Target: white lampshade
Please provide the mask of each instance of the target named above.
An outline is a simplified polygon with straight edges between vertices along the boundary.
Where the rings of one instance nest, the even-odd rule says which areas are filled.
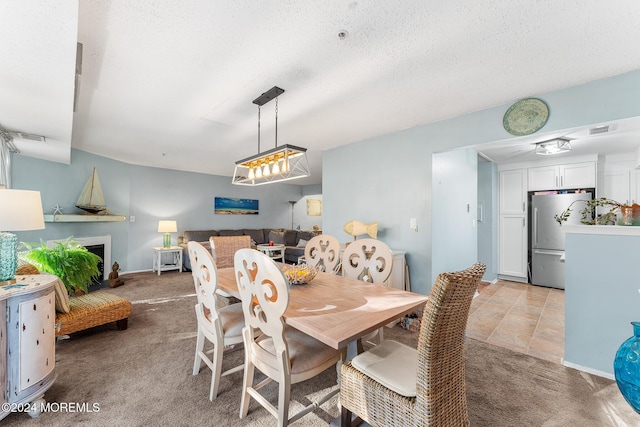
[[[15,231],[36,230],[45,228],[41,197],[39,191],[8,189],[0,189],[0,231]]]
[[[158,224],[158,232],[168,233],[177,232],[177,222],[174,220],[160,220]]]
[[[0,283],[3,285],[15,283],[15,275],[17,267],[17,236],[11,232],[15,231],[35,230],[45,228],[44,223],[44,217],[41,199],[39,191],[4,189],[0,189]]]

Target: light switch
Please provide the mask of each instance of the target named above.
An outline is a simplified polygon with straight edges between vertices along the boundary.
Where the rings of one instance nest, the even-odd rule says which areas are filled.
[[[132,215],[130,217],[130,222],[135,222],[135,217],[136,216]]]
[[[416,218],[410,218],[410,228],[415,232],[417,232],[417,222]]]

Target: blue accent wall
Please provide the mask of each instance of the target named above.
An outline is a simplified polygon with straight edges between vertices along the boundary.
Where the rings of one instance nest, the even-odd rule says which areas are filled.
[[[640,236],[602,235],[566,233],[565,306],[565,340],[564,361],[576,367],[585,368],[607,374],[613,379],[613,363],[617,349],[625,340],[633,335],[632,321],[640,321],[640,287],[638,261],[640,250]]]
[[[59,202],[67,214],[74,205],[93,167],[97,167],[109,209],[114,213],[136,216],[136,222],[92,224],[47,224],[47,230],[17,233],[20,240],[29,241],[77,236],[112,234],[112,259],[119,262],[124,272],[151,269],[151,247],[162,242],[156,230],[158,219],[177,219],[179,233],[186,229],[221,228],[291,227],[291,201],[300,201],[319,191],[292,184],[275,184],[256,188],[231,186],[230,178],[132,165],[72,149],[70,166],[17,155],[13,156],[12,188],[41,190],[45,212]],[[503,114],[515,99],[502,105],[434,123],[423,125],[339,147],[323,152],[323,179],[321,189],[323,203],[322,230],[344,242],[352,239],[341,229],[347,221],[379,222],[379,237],[394,249],[406,251],[412,290],[428,294],[438,270],[433,268],[433,252],[448,246],[445,236],[434,238],[432,231],[433,211],[437,209],[442,218],[448,218],[451,207],[436,198],[432,190],[432,154],[513,138],[502,127]],[[544,100],[550,106],[550,117],[540,134],[619,119],[640,116],[640,70],[545,94],[530,94]],[[213,215],[214,196],[260,199],[260,214],[250,217]],[[455,256],[466,261],[478,256],[475,241],[459,241]],[[298,217],[306,203],[296,203],[294,210],[294,224],[305,223]],[[409,218],[417,218],[418,232],[409,228]],[[437,100],[425,104],[425,108],[435,108]],[[457,184],[442,191],[458,191]],[[464,159],[459,167],[466,167]]]
[[[158,221],[164,219],[176,219],[179,232],[172,235],[172,244],[177,244],[177,237],[185,230],[206,229],[267,228],[289,228],[291,224],[291,213],[289,201],[303,198],[303,186],[287,184],[275,184],[253,187],[231,185],[231,177],[217,176],[133,165],[72,149],[70,166],[19,155],[13,155],[12,188],[40,190],[45,213],[52,213],[52,207],[59,203],[64,213],[80,213],[75,204],[95,165],[98,172],[107,205],[111,213],[125,215],[127,222],[79,223],[45,223],[45,230],[17,232],[19,241],[32,242],[65,238],[69,236],[82,237],[112,235],[112,261],[118,261],[123,272],[150,270],[152,266],[152,247],[162,245],[162,234],[157,232]],[[259,215],[214,215],[214,200],[215,196],[259,199]],[[135,216],[135,222],[129,222],[130,216]]]
[[[432,227],[433,214],[436,209],[445,218],[453,207],[437,201],[432,192],[432,154],[471,146],[515,138],[504,130],[502,123],[504,113],[516,99],[502,105],[435,123],[423,125],[325,151],[323,158],[323,232],[337,236],[343,242],[349,238],[342,230],[343,225],[350,220],[356,219],[364,222],[379,221],[379,238],[395,249],[407,251],[412,290],[428,294],[433,283],[432,278],[440,272],[433,269],[433,253],[447,247],[446,236],[434,238]],[[544,128],[537,132],[542,139],[545,133],[621,119],[640,116],[640,70],[545,94],[530,94],[544,100],[550,107],[550,116]],[[474,242],[459,242],[457,256],[468,260],[478,250]],[[418,233],[412,232],[409,227],[409,218],[417,218]],[[425,103],[425,108],[436,108],[437,100]],[[460,190],[454,187],[447,189],[454,192]]]

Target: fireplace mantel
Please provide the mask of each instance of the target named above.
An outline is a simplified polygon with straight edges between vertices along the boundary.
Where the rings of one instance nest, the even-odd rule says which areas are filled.
[[[57,214],[53,215],[49,214],[44,214],[44,222],[121,222],[126,220],[126,217],[123,215],[113,215],[91,214]]]

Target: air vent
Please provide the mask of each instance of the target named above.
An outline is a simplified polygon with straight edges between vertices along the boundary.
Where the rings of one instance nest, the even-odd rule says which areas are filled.
[[[43,136],[34,134],[30,134],[21,132],[16,132],[17,137],[21,139],[38,142],[46,142],[46,138]]]
[[[590,129],[589,132],[589,136],[596,135],[607,133],[611,130],[610,129],[608,125],[603,125],[605,126],[598,126]]]

